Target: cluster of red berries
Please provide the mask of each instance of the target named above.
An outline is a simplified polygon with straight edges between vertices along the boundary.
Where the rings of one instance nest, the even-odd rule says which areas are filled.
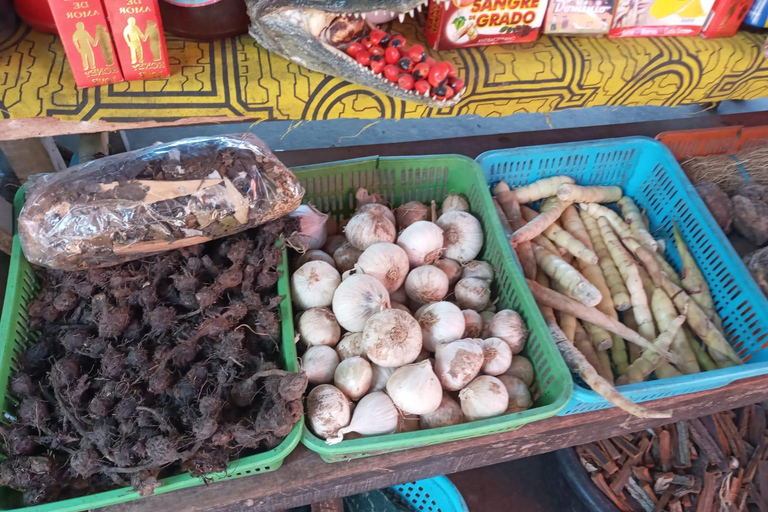
[[[426,55],[425,50],[422,46],[416,44],[406,49],[406,39],[401,35],[391,35],[382,30],[373,30],[358,42],[351,42],[345,51],[360,64],[369,68],[376,74],[383,74],[386,79],[397,84],[405,90],[415,90],[418,94],[429,95],[438,100],[448,99],[464,89],[465,83],[461,78],[456,77],[456,73],[452,64],[444,61],[438,62]]]

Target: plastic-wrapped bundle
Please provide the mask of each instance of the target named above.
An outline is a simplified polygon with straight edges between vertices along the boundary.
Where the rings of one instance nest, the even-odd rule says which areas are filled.
[[[290,213],[299,206],[304,192],[294,176],[256,136],[246,134],[185,139],[99,159],[57,173],[33,176],[27,184],[26,202],[18,218],[18,229],[23,250],[29,262],[52,268],[72,270],[113,265],[169,250],[204,242],[243,231]]]

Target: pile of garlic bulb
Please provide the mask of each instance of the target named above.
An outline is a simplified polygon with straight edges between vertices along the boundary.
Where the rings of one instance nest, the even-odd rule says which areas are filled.
[[[534,377],[533,365],[521,354],[528,333],[522,318],[513,310],[497,311],[492,296],[493,266],[477,259],[483,246],[482,224],[469,212],[469,205],[465,197],[453,194],[446,198],[438,217],[436,209],[415,201],[392,210],[380,203],[361,204],[353,216],[337,229],[331,216],[326,223],[306,222],[313,232],[299,234],[307,240],[324,241],[298,257],[290,280],[294,306],[300,311],[296,324],[302,353],[301,362],[312,388],[307,399],[308,428],[331,445],[350,435],[367,436],[448,426],[524,410],[533,406],[530,390]]]

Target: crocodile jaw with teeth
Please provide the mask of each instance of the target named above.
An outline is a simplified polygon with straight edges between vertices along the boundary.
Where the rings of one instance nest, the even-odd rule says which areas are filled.
[[[402,21],[406,15],[413,15],[424,7],[429,0],[388,0],[385,5],[382,0],[308,0],[246,0],[251,23],[249,32],[262,47],[312,70],[335,76],[370,88],[396,98],[438,108],[450,107],[458,103],[464,91],[459,91],[448,100],[439,100],[427,95],[422,95],[413,90],[408,91],[359,63],[343,51],[326,42],[321,35],[335,18],[341,15],[363,17],[375,11],[386,11],[397,14]]]

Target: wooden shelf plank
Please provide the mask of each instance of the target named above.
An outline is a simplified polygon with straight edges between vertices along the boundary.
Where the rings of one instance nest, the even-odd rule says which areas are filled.
[[[440,58],[452,62],[467,81],[468,93],[455,108],[434,109],[394,99],[353,84],[309,70],[263,50],[248,35],[209,43],[167,38],[172,74],[168,79],[128,82],[83,90],[76,89],[58,37],[21,26],[0,45],[0,61],[5,65],[0,83],[0,140],[135,128],[244,121],[447,117],[471,114],[492,117],[522,112],[539,112],[607,105],[656,105],[673,106],[685,103],[715,102],[730,99],[752,99],[768,95],[768,61],[762,55],[764,35],[743,32],[728,39],[676,38],[633,38],[625,39],[545,37],[534,43],[440,52]],[[413,42],[423,39],[423,28],[414,19],[394,26]]]
[[[577,415],[552,418],[527,425],[515,431],[332,464],[325,463],[317,455],[300,445],[277,471],[177,491],[103,509],[100,512],[153,512],[159,510],[172,510],[176,512],[264,512],[322,501],[401,483],[508,461],[678,421],[768,400],[768,374],[736,382],[723,388],[650,402],[649,407],[674,411],[671,419],[645,420],[629,416],[616,408]]]

